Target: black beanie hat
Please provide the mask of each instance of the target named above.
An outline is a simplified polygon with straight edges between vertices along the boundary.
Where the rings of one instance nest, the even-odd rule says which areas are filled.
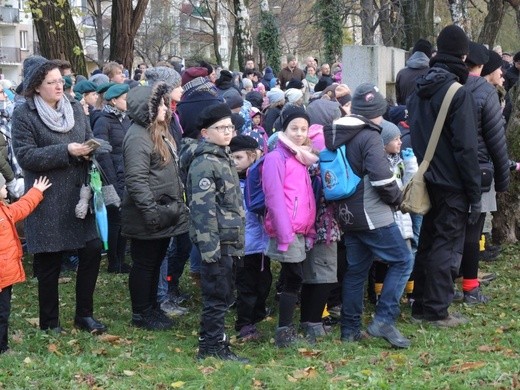
[[[249,136],[245,135],[238,135],[234,137],[233,137],[229,145],[231,152],[235,152],[245,150],[254,150],[258,148],[258,142],[253,138]]]
[[[286,90],[289,89],[293,88],[298,89],[302,89],[304,86],[301,80],[297,79],[298,78],[293,78],[287,83]]]
[[[232,122],[238,134],[239,133],[241,132],[243,127],[245,124],[245,119],[238,113],[233,113],[231,117]]]
[[[294,119],[299,118],[304,118],[310,125],[310,120],[308,115],[303,107],[292,105],[286,105],[281,113],[282,124],[283,130],[286,130],[290,122]]]
[[[418,40],[417,41],[412,49],[412,53],[414,53],[418,51],[423,53],[429,57],[430,59],[432,52],[432,46],[430,42],[427,40],[422,38]]]
[[[360,115],[368,119],[372,119],[381,116],[386,113],[388,105],[384,97],[376,86],[370,83],[364,83],[359,85],[354,92],[352,99],[351,110],[352,114]]]
[[[321,77],[318,82],[315,86],[314,91],[316,92],[320,92],[325,90],[328,86],[332,85],[333,81],[331,77]]]
[[[477,65],[477,66],[486,64],[489,59],[489,51],[484,45],[471,41],[469,44],[469,52],[465,62],[469,64],[470,66]]]
[[[503,65],[503,61],[500,55],[494,51],[488,49],[488,53],[489,57],[488,61],[485,63],[483,68],[481,72],[481,76],[485,76],[490,74],[492,73]]]
[[[439,54],[446,54],[458,57],[468,54],[469,50],[469,40],[465,32],[459,26],[455,25],[449,25],[442,29],[440,33],[437,38],[437,48]]]
[[[210,106],[203,109],[199,116],[199,129],[207,128],[206,129],[215,123],[225,118],[231,118],[232,114],[230,109],[226,103],[215,104]]]

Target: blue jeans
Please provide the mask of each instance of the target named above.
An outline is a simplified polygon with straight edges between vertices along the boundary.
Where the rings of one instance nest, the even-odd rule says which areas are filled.
[[[200,252],[197,246],[196,245],[192,245],[190,256],[190,272],[193,273],[200,273],[201,271],[201,266],[202,260]]]
[[[400,312],[400,299],[413,267],[413,257],[404,240],[397,225],[393,223],[387,226],[368,231],[350,231],[344,235],[347,255],[347,270],[343,282],[343,301],[341,317],[341,334],[342,338],[359,333],[363,308],[364,284],[367,279],[374,257],[378,258],[389,266],[384,282],[382,292],[376,308],[375,320],[386,323],[394,323]]]

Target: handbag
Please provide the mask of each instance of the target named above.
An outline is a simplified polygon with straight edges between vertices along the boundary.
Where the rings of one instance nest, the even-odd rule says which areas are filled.
[[[488,163],[481,163],[480,167],[481,175],[481,192],[483,193],[488,192],[492,189],[491,188],[493,182],[494,174],[494,170],[492,164]]]
[[[91,158],[93,163],[100,173],[101,175],[103,186],[102,184],[101,191],[105,205],[106,206],[114,206],[119,208],[121,204],[121,199],[118,194],[113,184],[106,184],[109,183],[105,173],[104,172],[99,163],[95,158]]]
[[[456,81],[449,88],[444,98],[431,135],[427,147],[424,158],[417,171],[406,185],[403,191],[403,196],[400,208],[402,212],[424,215],[431,209],[431,204],[426,185],[424,179],[424,175],[428,168],[437,146],[450,104],[456,92],[462,85]]]

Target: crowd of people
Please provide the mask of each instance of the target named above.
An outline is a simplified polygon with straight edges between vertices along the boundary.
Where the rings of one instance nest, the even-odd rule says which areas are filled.
[[[69,64],[32,55],[23,62],[23,81],[12,96],[0,90],[3,105],[0,165],[0,219],[2,239],[0,249],[10,266],[0,269],[0,353],[7,351],[11,287],[25,279],[22,263],[23,250],[14,223],[25,218],[26,251],[33,255],[34,275],[38,279],[39,329],[58,334],[62,332],[59,311],[58,280],[63,265],[77,260],[75,327],[98,335],[108,328],[94,316],[94,293],[104,246],[108,260],[108,272],[128,274],[133,326],[153,331],[174,328],[173,317],[186,314],[188,296],[180,290],[180,279],[189,263],[189,274],[202,293],[198,359],[213,356],[224,360],[247,361],[230,350],[224,319],[230,308],[236,306],[235,331],[243,342],[262,339],[257,324],[271,313],[266,304],[274,283],[279,314],[273,340],[279,348],[293,346],[303,335],[307,342],[316,343],[330,331],[331,317],[339,319],[342,342],[358,342],[371,336],[386,339],[393,347],[408,348],[412,342],[395,327],[403,299],[411,306],[413,320],[443,327],[463,325],[468,319],[448,309],[457,298],[469,304],[483,304],[489,301],[479,283],[479,246],[486,214],[496,210],[496,193],[508,190],[510,172],[520,165],[508,159],[505,135],[504,103],[499,99],[504,71],[517,83],[520,53],[509,70],[498,53],[469,40],[463,30],[453,24],[440,31],[435,52],[424,38],[416,42],[406,67],[397,74],[396,105],[383,96],[376,85],[364,81],[353,92],[342,80],[342,64],[322,64],[308,56],[302,70],[292,54],[278,76],[268,66],[261,73],[249,59],[242,74],[202,63],[183,70],[179,63],[140,64],[131,80],[122,65],[112,61],[87,78],[73,75]],[[422,162],[444,95],[453,82],[464,85],[453,97],[434,157],[425,176],[432,209],[424,217],[399,211],[403,190]],[[360,181],[353,194],[335,202],[326,201],[320,169],[320,151],[337,150],[346,145],[346,158]],[[366,283],[370,299],[376,304],[374,318],[364,331],[362,321]],[[96,174],[101,174],[103,187],[113,188],[111,201],[96,188]],[[280,262],[281,270],[273,284],[272,261]],[[102,216],[107,222],[106,238],[102,239]],[[453,287],[458,277],[462,277],[462,292]],[[260,196],[260,210],[251,205]],[[294,323],[299,304],[299,327]]]

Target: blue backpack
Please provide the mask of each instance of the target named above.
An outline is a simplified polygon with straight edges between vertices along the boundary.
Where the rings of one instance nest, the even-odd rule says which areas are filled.
[[[265,195],[262,186],[262,176],[263,164],[265,156],[263,156],[250,166],[247,172],[244,190],[244,197],[247,211],[253,212],[263,216],[265,213]]]
[[[331,151],[327,149],[323,150],[319,155],[320,161],[320,167],[322,182],[324,196],[326,200],[331,201],[339,200],[347,198],[354,194],[361,178],[354,173],[350,164],[346,156],[346,145],[343,145],[335,151]]]

